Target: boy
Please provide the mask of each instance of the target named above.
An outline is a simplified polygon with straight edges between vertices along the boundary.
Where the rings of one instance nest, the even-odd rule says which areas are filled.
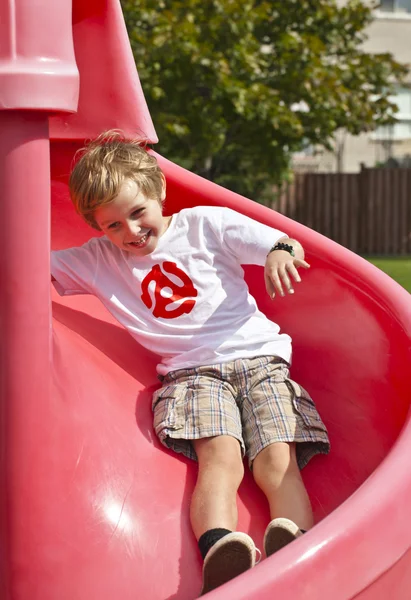
[[[198,477],[192,499],[190,512],[191,524],[204,560],[202,595],[255,565],[257,547],[248,535],[237,531],[236,494],[243,476],[243,455],[247,455],[256,483],[268,498],[271,517],[264,538],[264,549],[267,557],[313,526],[310,503],[299,471],[313,455],[330,451],[327,432],[309,395],[288,377],[292,340],[260,312],[244,281],[241,263],[265,266],[265,284],[269,295],[293,293],[293,281],[300,282],[298,267],[308,268],[301,245],[284,234],[226,208],[196,207],[165,218],[161,212],[166,193],[166,182],[155,158],[145,152],[136,141],[125,140],[118,132],[107,132],[88,145],[72,171],[69,184],[71,197],[77,211],[90,225],[104,233],[103,237],[92,239],[82,246],[52,253],[52,279],[59,294],[91,293],[95,295],[140,343],[159,355],[158,371],[162,386],[153,396],[154,429],[163,444],[198,461]]]

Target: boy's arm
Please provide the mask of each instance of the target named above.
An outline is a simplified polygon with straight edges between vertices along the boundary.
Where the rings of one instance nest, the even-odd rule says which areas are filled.
[[[67,295],[86,294],[93,293],[90,285],[94,279],[96,259],[90,248],[90,244],[87,243],[80,247],[69,248],[62,250],[55,250],[51,252],[50,262],[51,274],[51,282],[59,295],[63,296]]]
[[[291,283],[292,279],[297,282],[301,281],[298,271],[298,267],[309,268],[309,264],[304,260],[304,249],[298,241],[288,237],[285,233],[258,222],[232,210],[225,208],[219,213],[221,217],[221,233],[223,248],[231,252],[241,264],[253,264],[265,266],[265,281],[267,291],[271,298],[275,297],[276,292],[284,297],[284,288],[293,295],[294,291]],[[274,249],[279,244],[284,244],[286,249]]]
[[[307,269],[311,267],[305,260],[305,253],[301,244],[297,240],[283,236],[273,247],[268,254],[266,260],[264,274],[267,293],[274,300],[276,292],[284,297],[284,287],[289,294],[293,294],[294,290],[292,280],[300,284],[301,279],[297,269],[301,267]],[[281,247],[282,243],[284,246],[283,250]]]

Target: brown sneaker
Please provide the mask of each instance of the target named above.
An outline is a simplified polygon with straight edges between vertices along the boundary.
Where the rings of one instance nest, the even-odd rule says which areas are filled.
[[[232,579],[256,565],[256,547],[251,537],[244,533],[240,532],[233,532],[226,535],[213,545],[208,552],[205,558],[203,568],[203,584],[201,596],[207,593]]]
[[[277,518],[272,520],[267,527],[264,537],[264,550],[267,557],[273,554],[293,541],[298,537],[302,535],[302,532],[294,522],[285,518]]]

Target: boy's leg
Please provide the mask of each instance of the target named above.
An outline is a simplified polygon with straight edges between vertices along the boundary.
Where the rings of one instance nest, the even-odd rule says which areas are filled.
[[[235,532],[237,525],[237,491],[243,477],[244,471],[240,445],[237,439],[228,435],[192,440],[197,455],[199,468],[197,481],[191,504],[191,523],[204,559],[202,596],[254,566],[256,553],[254,542],[246,533]]]
[[[302,530],[309,530],[313,525],[313,516],[310,501],[302,479],[296,458],[296,452],[295,443],[276,442],[263,449],[255,458],[253,464],[253,474],[256,482],[267,498],[270,508],[271,520],[279,517],[290,519]]]
[[[326,428],[309,394],[298,384],[289,378],[289,367],[282,360],[274,357],[265,356],[252,359],[243,367],[248,369],[241,395],[243,401],[242,408],[243,437],[252,466],[255,480],[266,496],[269,502],[272,521],[267,528],[264,543],[266,554],[271,554],[291,541],[313,526],[313,517],[309,498],[301,477],[300,470],[315,454],[322,453],[326,454],[329,450],[329,441]]]
[[[313,517],[309,498],[302,480],[296,457],[295,443],[276,442],[263,449],[256,457],[253,464],[253,471],[255,480],[266,496],[270,507],[271,521],[266,530],[264,538],[264,548],[266,556],[271,555],[291,542],[313,525]]]
[[[244,474],[244,470],[241,453],[241,446],[236,438],[226,435],[191,441],[196,452],[198,461],[198,476],[191,503],[190,515],[192,527],[197,540],[207,531],[216,528],[221,528],[233,531],[237,528],[237,491]]]

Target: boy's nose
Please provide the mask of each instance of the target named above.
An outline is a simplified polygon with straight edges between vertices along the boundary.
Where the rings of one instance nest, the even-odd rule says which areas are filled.
[[[140,233],[141,229],[141,228],[137,223],[133,222],[129,222],[128,224],[127,222],[126,233],[127,237],[135,237]]]

